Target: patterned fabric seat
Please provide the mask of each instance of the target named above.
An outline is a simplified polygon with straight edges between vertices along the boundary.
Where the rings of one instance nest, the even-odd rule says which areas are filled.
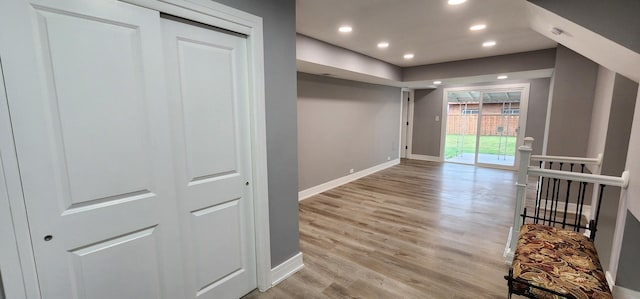
[[[566,294],[566,298],[576,298],[580,299],[595,298],[613,298],[611,294],[596,252],[593,242],[583,235],[579,233],[539,224],[524,224],[521,229],[513,263],[513,292],[535,298],[564,298],[527,285],[523,282],[554,291],[561,294]]]

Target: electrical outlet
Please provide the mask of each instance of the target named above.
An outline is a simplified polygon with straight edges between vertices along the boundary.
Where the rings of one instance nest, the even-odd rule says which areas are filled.
[[[351,174],[354,173],[354,169],[353,168],[349,170],[350,175]]]
[[[389,155],[387,158],[387,161],[390,161],[391,159],[391,157]]]

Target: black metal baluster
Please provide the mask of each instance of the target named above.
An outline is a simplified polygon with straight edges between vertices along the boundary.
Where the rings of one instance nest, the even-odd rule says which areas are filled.
[[[578,192],[576,202],[576,206],[574,224],[574,231],[575,231],[579,230],[577,229],[579,218],[578,214],[579,212],[579,205],[582,187],[582,182],[578,182]]]
[[[543,187],[543,184],[544,180],[542,176],[539,176],[537,185],[536,194],[535,204],[534,215],[534,223],[538,223],[539,212],[541,196],[541,191]],[[539,163],[539,167],[543,169],[543,163],[541,160]]]
[[[553,185],[551,193],[551,201],[549,206],[548,223],[549,226],[553,226],[552,221],[551,223],[552,219],[553,209],[556,192],[557,187],[558,183],[558,179],[554,177],[553,181]],[[545,209],[545,214],[546,216],[547,212]]]
[[[557,188],[555,191],[554,197],[555,199],[555,204],[553,208],[552,207],[553,222],[553,226],[555,226],[557,214],[558,203],[560,199],[559,196],[560,187],[562,183],[562,179],[561,181],[559,178]],[[562,172],[564,162],[560,162],[559,166],[559,170],[561,170]]]
[[[581,225],[582,209],[583,210],[584,199],[586,191],[587,182],[581,182],[581,189],[579,193],[580,197],[578,199],[578,207],[579,211],[576,216],[577,227],[576,230],[578,233]]]
[[[547,178],[547,185],[545,193],[545,200],[544,213],[542,219],[542,224],[545,224],[546,218],[547,208],[549,196],[549,192],[550,182],[551,178]],[[552,169],[553,162],[550,162],[549,165],[549,169]]]
[[[590,237],[592,241],[595,237],[595,235],[597,228],[602,200],[605,186],[604,184],[600,184],[599,187],[599,192],[596,213],[594,225],[591,227],[590,225]]]

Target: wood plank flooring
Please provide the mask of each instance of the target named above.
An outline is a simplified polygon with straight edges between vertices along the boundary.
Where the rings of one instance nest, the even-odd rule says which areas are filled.
[[[265,293],[254,291],[244,298],[506,298],[507,290],[503,276],[508,271],[502,256],[513,212],[515,173],[510,171],[480,168],[465,165],[437,163],[403,159],[401,164],[302,201],[300,205],[300,246],[304,256],[305,268]]]

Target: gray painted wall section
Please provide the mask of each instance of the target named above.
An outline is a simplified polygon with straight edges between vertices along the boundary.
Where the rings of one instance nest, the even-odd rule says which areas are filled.
[[[217,0],[215,1],[258,16],[263,17],[265,76],[267,149],[268,161],[271,252],[271,259],[272,267],[277,266],[299,252],[298,210],[297,191],[297,131],[296,127],[297,117],[296,105],[295,16],[295,0]]]
[[[402,81],[416,81],[463,77],[526,71],[554,68],[556,60],[556,49],[549,49],[497,56],[456,61],[402,68]]]
[[[610,107],[606,114],[614,117],[608,117],[607,132],[605,137],[603,153],[603,160],[601,168],[601,174],[605,175],[620,176],[624,170],[627,157],[627,152],[636,102],[638,88],[638,84],[623,76],[619,75],[614,75],[614,84],[611,96],[611,102]],[[595,243],[599,256],[601,262],[605,270],[610,269],[610,261],[614,234],[620,196],[620,188],[606,188],[603,197],[603,203],[600,210],[600,214],[597,237]]]
[[[597,79],[595,87],[592,113],[588,139],[588,145],[586,155],[588,157],[595,157],[600,153],[604,153],[606,140],[614,86],[616,75],[616,73],[602,66],[599,66],[597,75]],[[592,166],[587,166],[593,172]]]
[[[636,0],[564,0],[560,1],[556,0],[527,0],[530,2],[548,10],[607,38],[640,54],[640,17],[640,1]]]
[[[301,34],[297,34],[296,40],[297,54],[297,59],[308,62],[321,65],[329,66],[345,70],[397,81],[401,81],[402,75],[400,67],[388,63],[359,53],[327,43]]]
[[[620,261],[616,279],[616,285],[640,292],[640,258],[638,258],[638,254],[640,251],[640,222],[632,213],[627,212],[625,227],[625,236],[622,245],[620,257]]]
[[[438,88],[434,89],[419,89],[414,91],[414,112],[412,138],[412,144],[411,153],[436,157],[440,156],[441,127],[442,123],[443,88]],[[436,116],[440,116],[440,121],[435,121]]]
[[[598,69],[598,65],[592,61],[560,45],[557,49],[555,73],[554,78],[555,82],[552,97],[552,106],[550,118],[547,155],[563,156],[586,157],[589,135],[595,87]]]
[[[301,73],[298,73],[298,115],[299,165],[299,189],[304,190],[347,175],[352,168],[357,172],[387,162],[387,156],[394,160],[399,157],[398,148],[400,124],[400,113],[401,89]]]
[[[443,98],[443,91],[445,87],[428,90],[415,90],[414,113],[412,143],[412,153],[415,154],[433,156],[440,156],[441,125],[447,125],[442,121],[435,122],[435,115],[441,116],[442,112]],[[525,136],[533,137],[536,141],[534,145],[534,149],[533,154],[542,154],[542,142],[544,134],[550,83],[550,77],[530,80],[516,80],[484,83],[464,85],[462,86],[481,86],[503,84],[530,83],[529,105],[528,109]],[[461,87],[452,85],[447,87]]]

